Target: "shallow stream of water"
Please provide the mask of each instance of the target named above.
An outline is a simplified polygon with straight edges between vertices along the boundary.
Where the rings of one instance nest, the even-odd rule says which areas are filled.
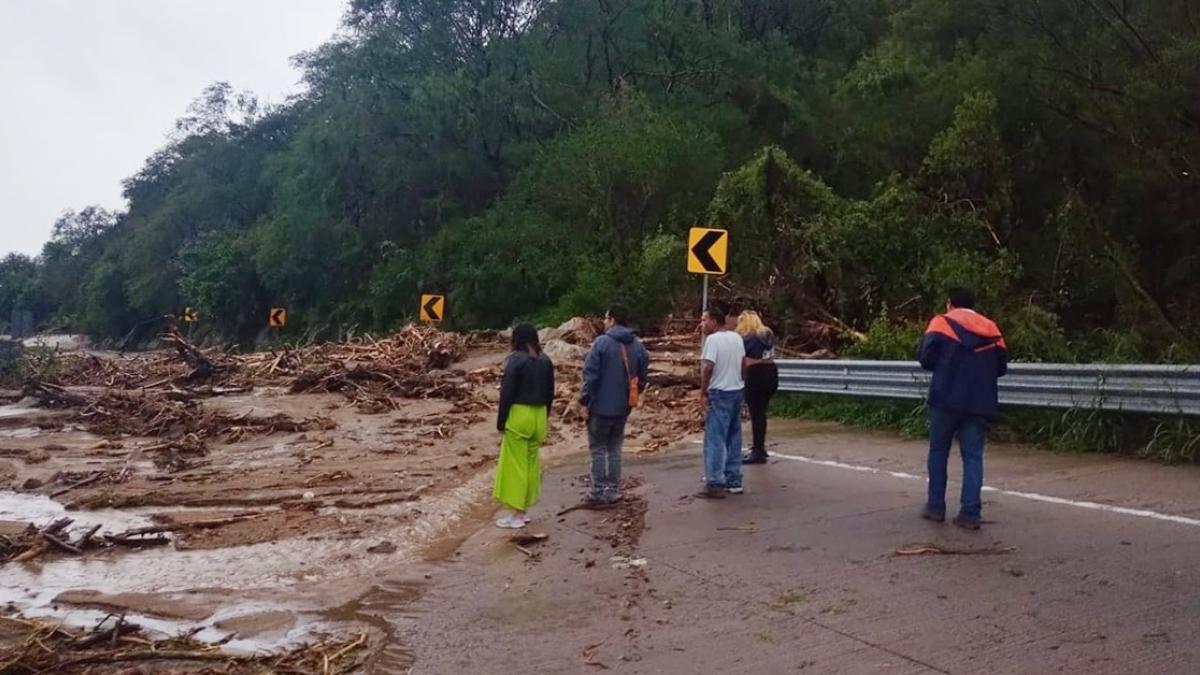
[[[87,555],[0,565],[0,603],[31,617],[53,618],[81,628],[95,624],[111,612],[56,601],[64,592],[90,590],[112,597],[127,594],[177,594],[180,605],[216,608],[202,620],[170,619],[130,610],[126,619],[167,636],[200,628],[197,638],[216,642],[232,632],[217,625],[234,619],[281,612],[291,615],[291,621],[250,636],[239,636],[228,644],[231,650],[246,652],[274,650],[293,646],[353,623],[367,624],[390,642],[405,617],[400,608],[414,597],[410,587],[395,588],[389,577],[419,561],[430,542],[458,531],[486,494],[491,478],[484,472],[456,489],[415,502],[377,507],[371,514],[396,517],[397,527],[365,539],[299,538],[209,550],[176,550],[170,546],[133,551],[111,550]],[[188,510],[154,508],[121,510],[69,511],[49,497],[0,490],[0,519],[46,524],[64,516],[76,519],[71,529],[101,524],[106,532],[152,525],[148,514]],[[388,647],[374,656],[384,672],[403,672],[410,659],[401,647]],[[383,539],[395,544],[396,552],[383,556],[366,550]],[[120,600],[136,609],[138,602],[125,597]]]
[[[31,522],[40,526],[47,525],[58,518],[67,517],[74,519],[70,529],[84,529],[98,524],[102,526],[104,532],[117,532],[137,528],[151,526],[153,522],[141,511],[112,509],[67,511],[64,505],[47,496],[0,489],[0,520]]]

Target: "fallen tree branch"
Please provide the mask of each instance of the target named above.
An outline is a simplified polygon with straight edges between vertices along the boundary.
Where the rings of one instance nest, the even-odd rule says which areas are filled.
[[[99,480],[107,475],[106,471],[100,471],[86,478],[66,486],[48,495],[52,500],[75,489],[89,485],[99,481]]]
[[[49,548],[49,544],[45,539],[39,538],[36,542],[22,553],[13,558],[11,562],[25,562],[33,559],[45,552]]]
[[[939,555],[998,555],[1011,553],[1016,551],[1016,547],[953,548],[949,548],[934,544],[922,544],[896,549],[895,556]]]
[[[66,552],[76,555],[80,555],[84,552],[79,548],[64,541],[52,534],[42,533],[40,536],[54,546]]]
[[[103,631],[99,631],[83,638],[76,640],[72,645],[72,649],[83,650],[108,641],[114,645],[121,637],[141,631],[141,627],[133,623],[125,623],[124,616],[120,616],[115,626]]]
[[[91,541],[92,537],[98,532],[102,525],[97,524],[90,529],[79,538],[74,545],[81,549],[85,548]]]

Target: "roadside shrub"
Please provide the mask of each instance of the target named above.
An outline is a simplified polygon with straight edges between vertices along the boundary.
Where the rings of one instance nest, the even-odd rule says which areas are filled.
[[[40,381],[53,382],[57,380],[62,368],[61,358],[55,348],[43,346],[25,347],[17,359],[10,361],[0,361],[0,386],[7,388],[18,388],[28,381]]]
[[[886,315],[882,315],[870,325],[865,338],[852,346],[846,352],[846,356],[850,358],[885,360],[912,360],[923,336],[923,328],[917,324],[903,324],[891,322]]]

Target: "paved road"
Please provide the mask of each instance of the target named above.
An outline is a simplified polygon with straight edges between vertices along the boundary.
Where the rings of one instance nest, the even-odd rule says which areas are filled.
[[[747,468],[747,494],[716,502],[685,498],[699,486],[699,448],[694,444],[626,469],[646,482],[635,491],[648,501],[647,529],[634,550],[615,550],[592,534],[612,531],[611,514],[579,512],[543,519],[535,530],[550,534],[537,560],[529,560],[493,528],[483,528],[466,542],[452,562],[437,565],[410,617],[405,643],[415,657],[417,673],[791,673],[1200,673],[1200,470],[1108,458],[1067,456],[1011,447],[989,448],[984,516],[991,523],[975,534],[916,518],[923,494],[923,443],[826,426],[779,425],[773,464]],[[542,514],[578,500],[583,461],[548,473]],[[896,549],[927,542],[954,549],[1014,548],[999,554],[896,556]],[[614,552],[645,560],[645,567],[625,568]]]

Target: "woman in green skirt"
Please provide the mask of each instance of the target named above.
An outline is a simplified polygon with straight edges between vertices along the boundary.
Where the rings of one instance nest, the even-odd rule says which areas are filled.
[[[495,499],[512,510],[512,514],[496,520],[497,527],[515,529],[524,528],[529,522],[526,512],[538,499],[541,489],[539,451],[547,433],[548,417],[554,394],[554,369],[551,360],[542,352],[536,329],[528,324],[520,324],[513,329],[512,350],[505,363],[499,402],[498,429],[503,435],[493,494]]]

